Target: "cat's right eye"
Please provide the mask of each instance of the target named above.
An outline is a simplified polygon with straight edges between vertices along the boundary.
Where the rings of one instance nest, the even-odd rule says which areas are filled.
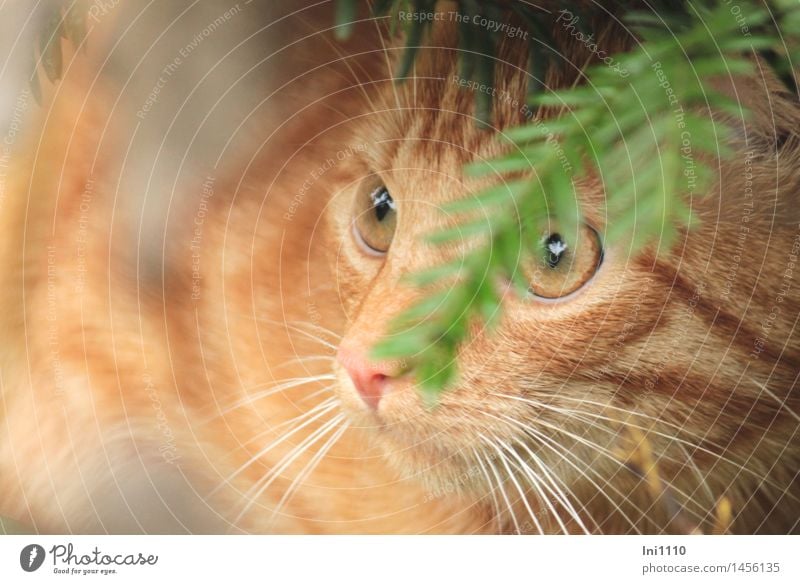
[[[596,231],[584,223],[570,238],[560,229],[557,221],[551,220],[543,230],[538,249],[533,252],[531,260],[525,263],[525,271],[532,295],[539,298],[552,300],[564,297],[578,290],[591,280],[603,261],[603,250],[600,237]]]
[[[357,239],[371,253],[383,255],[388,251],[395,233],[397,218],[397,206],[388,189],[377,177],[369,177],[362,182],[356,195],[354,214],[354,234]]]

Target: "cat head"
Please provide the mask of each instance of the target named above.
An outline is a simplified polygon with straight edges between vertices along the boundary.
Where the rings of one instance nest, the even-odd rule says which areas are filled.
[[[799,307],[797,294],[779,293],[797,252],[798,225],[783,213],[797,193],[796,143],[776,147],[770,136],[800,120],[796,103],[781,93],[775,79],[741,80],[731,86],[741,103],[758,105],[752,121],[730,120],[738,133],[737,154],[724,163],[712,191],[690,202],[701,226],[682,233],[667,253],[655,242],[642,253],[607,240],[605,197],[600,180],[576,185],[584,222],[575,234],[564,234],[556,221],[542,224],[541,246],[521,268],[531,282],[527,294],[508,287],[504,293],[502,320],[489,332],[478,322],[457,355],[459,378],[432,408],[421,396],[413,361],[373,361],[369,353],[401,312],[430,292],[408,283],[407,275],[465,256],[477,243],[468,237],[445,246],[432,246],[425,237],[458,222],[444,207],[486,185],[465,176],[464,165],[500,154],[496,133],[516,123],[546,123],[525,106],[527,49],[514,38],[501,43],[494,87],[471,85],[458,74],[453,27],[434,27],[433,48],[422,52],[414,76],[397,85],[388,78],[370,98],[371,109],[355,123],[354,142],[366,147],[346,162],[344,177],[331,202],[327,217],[337,244],[331,248],[337,287],[348,318],[335,369],[338,397],[350,417],[402,472],[425,481],[432,490],[453,484],[495,503],[500,523],[522,531],[519,510],[531,531],[545,523],[566,530],[659,530],[677,519],[701,527],[711,521],[718,498],[729,494],[743,526],[754,509],[754,494],[786,489],[786,477],[774,469],[762,477],[754,468],[798,456],[796,447],[787,449],[796,423],[781,403],[797,399],[793,370],[800,356],[793,321]],[[648,491],[642,467],[630,462],[645,445],[657,462],[666,491]],[[480,128],[474,117],[474,93],[483,91],[494,95],[493,131]],[[549,73],[548,87],[563,86],[575,77],[561,70]],[[576,71],[585,61],[578,51],[571,62]]]

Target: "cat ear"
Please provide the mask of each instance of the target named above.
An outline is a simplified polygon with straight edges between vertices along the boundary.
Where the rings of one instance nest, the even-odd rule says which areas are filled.
[[[734,104],[741,104],[744,115],[735,115],[735,106],[719,117],[733,131],[728,144],[735,151],[725,162],[727,178],[722,191],[723,215],[735,221],[744,206],[757,203],[761,213],[768,214],[773,225],[792,226],[800,222],[800,100],[797,94],[783,82],[763,58],[754,58],[752,74],[715,82],[716,87],[731,99]]]
[[[753,69],[751,74],[720,82],[719,89],[748,112],[744,117],[737,117],[732,114],[727,115],[729,125],[734,131],[733,146],[738,150],[752,152],[755,156],[766,159],[789,155],[793,158],[800,155],[800,98],[775,72],[771,65],[764,58],[752,58]]]

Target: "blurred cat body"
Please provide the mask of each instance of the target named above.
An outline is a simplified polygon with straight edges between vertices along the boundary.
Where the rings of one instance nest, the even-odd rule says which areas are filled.
[[[794,329],[800,301],[787,271],[798,250],[799,146],[789,135],[800,119],[798,107],[771,76],[737,80],[730,90],[756,111],[742,132],[741,156],[722,166],[718,188],[693,206],[703,223],[678,241],[671,254],[628,256],[626,248],[608,248],[595,278],[569,301],[545,303],[509,295],[502,323],[493,333],[478,332],[459,353],[460,380],[432,410],[423,403],[409,376],[387,368],[391,388],[373,408],[356,391],[346,359],[364,360],[393,318],[425,292],[406,283],[402,276],[461,254],[469,246],[431,248],[422,236],[450,224],[440,205],[463,197],[477,186],[463,178],[463,164],[501,153],[495,135],[474,124],[473,93],[462,89],[456,66],[454,27],[436,24],[430,48],[421,53],[414,78],[398,86],[390,80],[397,51],[383,48],[381,31],[369,22],[344,46],[323,32],[287,51],[309,69],[285,71],[268,103],[244,119],[214,168],[175,183],[194,195],[169,208],[160,270],[142,265],[141,227],[118,201],[132,119],[112,108],[122,88],[95,82],[91,58],[79,58],[42,105],[42,122],[2,212],[5,279],[0,450],[0,512],[43,531],[210,531],[354,533],[652,533],[714,530],[718,503],[724,496],[733,508],[732,532],[797,532],[800,515],[797,372],[800,344]],[[354,199],[364,177],[379,175],[397,206],[398,226],[387,255],[366,254],[353,237]],[[527,46],[512,38],[501,44],[496,91],[515,99],[495,99],[494,122],[499,130],[531,119],[525,107]],[[629,436],[646,436],[665,490],[656,493],[618,450]],[[605,221],[603,189],[588,181],[579,188],[586,221],[602,233]],[[584,64],[586,50],[567,40],[563,50],[571,62]],[[547,86],[570,84],[577,73],[553,70]],[[611,43],[612,30],[597,40]]]

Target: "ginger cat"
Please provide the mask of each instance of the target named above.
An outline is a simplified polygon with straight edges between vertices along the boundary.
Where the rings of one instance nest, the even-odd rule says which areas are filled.
[[[797,533],[800,510],[798,429],[800,350],[796,326],[800,300],[792,275],[800,245],[798,103],[767,70],[729,84],[729,92],[755,111],[746,125],[734,119],[739,156],[721,165],[716,188],[692,203],[703,222],[660,255],[604,245],[604,199],[598,184],[580,186],[586,234],[579,246],[547,233],[548,259],[529,299],[509,294],[503,319],[494,333],[478,332],[459,353],[460,379],[434,409],[423,404],[406,363],[372,363],[368,350],[386,332],[389,321],[424,292],[402,278],[467,249],[430,247],[423,237],[449,224],[441,204],[464,197],[475,186],[463,177],[463,164],[500,153],[495,134],[475,128],[473,94],[459,87],[453,24],[437,22],[411,78],[398,85],[391,79],[402,44],[375,22],[364,22],[346,44],[332,40],[329,8],[289,14],[277,27],[293,42],[284,43],[268,98],[242,114],[215,162],[149,194],[171,201],[176,189],[186,194],[167,209],[158,264],[141,252],[153,235],[141,228],[142,217],[125,206],[128,157],[135,144],[136,109],[117,105],[126,85],[102,69],[113,35],[101,27],[91,33],[88,53],[67,54],[65,78],[45,96],[1,212],[4,277],[0,429],[0,513],[44,532],[501,533],[619,533],[710,532],[719,527],[719,501],[730,504],[732,533]],[[497,91],[525,101],[527,47],[516,38],[501,45]],[[570,85],[590,54],[566,37],[561,48],[574,67],[549,73],[549,87]],[[660,479],[656,490],[619,451],[642,435],[636,455],[655,462]],[[496,99],[493,122],[501,129],[527,121],[518,104]],[[620,33],[607,25],[597,43],[622,43]]]

